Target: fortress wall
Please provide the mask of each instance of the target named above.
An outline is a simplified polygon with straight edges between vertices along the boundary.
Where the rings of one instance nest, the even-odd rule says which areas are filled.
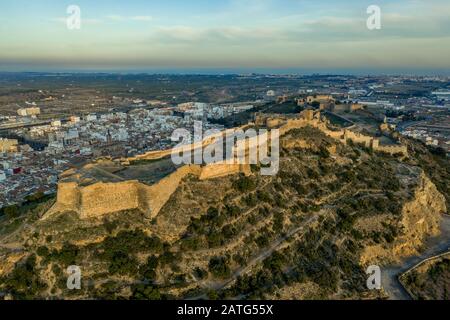
[[[170,156],[174,152],[180,152],[190,150],[194,150],[199,148],[203,148],[215,142],[217,137],[224,136],[228,134],[232,134],[236,130],[240,129],[244,130],[250,126],[247,124],[236,128],[228,129],[221,132],[204,137],[202,141],[195,142],[184,146],[179,147],[166,150],[151,151],[141,155],[124,159],[128,163],[133,161],[142,160],[156,160],[164,158]]]
[[[128,158],[127,160],[131,162],[131,161],[144,160],[155,160],[163,158],[170,155],[172,151],[173,150],[165,150],[161,151],[153,151],[146,153],[142,155],[139,155],[135,157]]]
[[[241,166],[243,165],[237,164],[225,164],[217,163],[215,164],[210,164],[202,168],[202,171],[200,176],[200,180],[205,180],[222,177],[234,174],[240,173],[241,171]]]
[[[197,165],[185,165],[170,175],[164,178],[154,185],[141,189],[141,198],[145,199],[145,202],[143,199],[142,201],[146,207],[150,209],[148,213],[150,219],[156,216],[178,187],[182,179],[188,175],[191,174],[198,176],[200,176],[201,172],[201,167]]]
[[[344,136],[344,132],[343,130],[339,131],[336,131],[326,130],[324,133],[328,136],[334,139],[338,140],[342,140]]]
[[[394,146],[379,146],[374,148],[374,150],[384,152],[393,155],[398,154],[402,154],[406,156],[408,155],[408,150],[406,146],[400,145],[396,145]]]
[[[57,202],[50,212],[69,211],[79,212],[81,218],[87,218],[105,215],[109,213],[132,209],[139,209],[149,218],[155,217],[177,189],[183,178],[191,173],[203,180],[216,178],[239,173],[251,174],[251,165],[218,163],[201,167],[197,165],[186,165],[179,168],[173,173],[151,186],[146,185],[137,181],[128,181],[116,183],[98,183],[85,187],[79,187],[76,182],[59,182],[58,188]],[[348,130],[333,131],[329,130],[326,124],[309,109],[302,113],[303,117],[299,119],[290,119],[279,128],[281,136],[293,129],[311,126],[320,130],[330,137],[344,143],[349,139],[357,143],[361,143],[376,150],[394,154],[401,153],[407,155],[407,147],[402,145],[396,146],[380,146],[378,139]],[[171,154],[172,150],[155,151],[133,158],[128,160],[149,159],[157,159],[165,157]],[[230,129],[208,137],[201,142],[190,144],[191,148],[203,147],[215,141],[215,137],[227,133],[233,133],[236,129]],[[247,139],[246,146],[246,155],[250,146],[259,145],[258,137]],[[306,141],[300,141],[286,147],[306,146]],[[66,171],[68,177],[74,171]],[[247,128],[246,124],[238,129]],[[188,145],[181,148],[189,148]]]
[[[303,119],[289,119],[286,124],[281,127],[280,128],[280,136],[284,135],[285,134],[290,130],[302,128],[308,125],[308,121],[307,121]]]
[[[281,119],[277,119],[271,118],[272,119],[267,119],[266,124],[266,126],[270,129],[278,127],[282,122],[282,120]]]
[[[80,191],[76,182],[58,182],[57,199],[57,203],[61,206],[68,210],[78,211],[80,207],[81,203],[81,196]]]
[[[361,143],[365,145],[367,147],[371,147],[373,142],[374,138],[370,136],[366,136],[362,134],[356,133],[352,131],[348,130],[345,130],[344,137],[345,140],[350,140],[354,142],[355,143]]]
[[[141,184],[137,181],[124,181],[126,182],[112,183],[98,183],[85,187],[81,189],[81,207],[80,218],[90,218],[104,215],[113,212],[140,208],[138,192],[138,185]]]
[[[379,139],[349,130],[345,130],[333,131],[328,129],[325,123],[316,118],[311,110],[305,110],[302,114],[303,118],[299,119],[289,119],[286,124],[280,127],[280,134],[283,135],[289,131],[307,126],[311,126],[320,130],[328,136],[345,144],[348,139],[356,143],[362,143],[367,147],[372,148],[375,150],[385,152],[394,155],[399,153],[404,155],[408,155],[407,147],[403,145],[394,145],[384,146],[380,145]]]

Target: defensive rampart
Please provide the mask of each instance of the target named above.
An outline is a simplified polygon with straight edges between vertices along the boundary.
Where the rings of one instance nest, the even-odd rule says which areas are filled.
[[[134,209],[142,211],[145,216],[149,218],[155,217],[167,202],[186,176],[192,175],[201,180],[212,179],[240,173],[251,174],[250,165],[246,164],[220,162],[206,165],[186,165],[179,168],[174,172],[152,185],[148,185],[136,180],[113,182],[95,182],[87,185],[83,184],[83,180],[75,169],[61,174],[62,179],[58,185],[57,201],[53,208],[43,217],[45,218],[57,212],[68,211],[76,211],[82,219],[104,216],[110,213]],[[404,145],[381,146],[378,139],[345,129],[334,131],[329,129],[327,121],[320,117],[320,112],[305,110],[299,118],[283,119],[266,118],[266,122],[270,128],[279,130],[281,136],[293,129],[311,126],[320,130],[330,137],[345,144],[349,139],[355,143],[361,143],[376,150],[392,154],[400,154],[407,155],[407,149]],[[122,163],[129,163],[136,160],[157,160],[171,155],[174,149],[169,150],[150,152],[140,156],[123,160]],[[221,135],[225,136],[235,130],[231,129],[208,137],[202,141],[186,146],[181,147],[184,151],[202,148],[211,144]],[[250,155],[249,150],[257,145],[261,146],[261,141],[269,142],[268,138],[261,136],[247,138],[244,148],[246,156]],[[84,168],[96,169],[96,164],[88,164]],[[235,156],[239,149],[236,145],[233,149]],[[262,119],[256,119],[255,123],[262,123]],[[243,129],[248,126],[244,126],[237,129]],[[105,174],[105,170],[98,169]],[[107,173],[111,176],[115,175]]]

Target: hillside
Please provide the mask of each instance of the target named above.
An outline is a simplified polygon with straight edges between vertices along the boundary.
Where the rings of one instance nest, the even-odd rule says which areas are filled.
[[[0,279],[0,296],[16,299],[36,298],[55,299],[109,299],[220,298],[319,299],[384,298],[383,292],[375,292],[367,290],[365,268],[372,264],[385,264],[418,252],[427,237],[438,233],[441,214],[447,211],[448,188],[444,182],[449,173],[449,165],[411,141],[410,149],[414,151],[408,159],[401,160],[397,157],[374,152],[365,147],[353,144],[343,145],[311,127],[290,131],[281,138],[280,172],[275,176],[261,176],[255,165],[250,176],[238,175],[203,181],[194,176],[186,177],[156,217],[150,220],[136,210],[123,211],[98,218],[82,219],[75,213],[62,213],[41,219],[54,200],[44,202],[16,217],[3,217],[0,221]],[[76,264],[82,269],[82,289],[70,291],[66,287],[66,267]]]
[[[425,262],[401,277],[400,279],[403,284],[415,299],[426,300],[450,300],[450,252],[437,258]]]

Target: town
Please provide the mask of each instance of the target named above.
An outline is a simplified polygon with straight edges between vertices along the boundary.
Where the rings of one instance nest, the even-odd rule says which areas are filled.
[[[198,102],[204,94],[190,95],[191,101],[183,102],[186,97],[169,97],[164,94],[149,97],[145,94],[139,95],[127,87],[123,99],[116,95],[105,97],[104,101],[111,101],[104,107],[97,107],[93,103],[86,111],[85,101],[64,94],[59,97],[39,89],[15,103],[15,114],[9,109],[0,116],[0,164],[0,207],[16,204],[35,194],[55,194],[59,174],[72,167],[79,167],[98,157],[131,157],[151,151],[169,149],[177,143],[171,140],[172,133],[177,129],[185,129],[193,133],[195,122],[201,121],[204,130],[222,130],[226,127],[245,124],[254,112],[297,112],[306,107],[320,109],[333,123],[346,127],[358,124],[354,130],[380,137],[382,143],[390,143],[383,131],[394,130],[398,134],[420,140],[441,152],[450,153],[450,91],[447,86],[449,77],[415,77],[399,76],[394,77],[320,76],[287,76],[237,75],[220,78],[224,85],[215,87],[210,94],[216,95],[225,90],[230,91],[228,100],[217,104],[209,98]],[[234,78],[241,79],[244,87],[253,85],[253,100],[226,84]],[[54,113],[54,103],[73,104],[73,99],[80,104],[73,109],[79,112]],[[191,77],[200,83],[204,83],[203,76]],[[45,76],[32,78],[45,82]],[[181,96],[187,94],[180,88]],[[378,122],[384,123],[380,130]],[[27,98],[38,98],[28,102]],[[14,83],[17,79],[13,78],[9,80]],[[24,83],[28,76],[19,82]]]

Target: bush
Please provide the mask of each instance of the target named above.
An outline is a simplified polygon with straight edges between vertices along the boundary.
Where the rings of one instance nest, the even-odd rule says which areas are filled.
[[[111,262],[109,266],[109,273],[112,274],[122,274],[120,275],[128,274],[132,275],[136,273],[137,269],[137,261],[126,253],[122,251],[116,251],[112,256]]]
[[[39,202],[41,201],[45,198],[45,194],[44,193],[40,191],[32,195],[29,195],[25,197],[25,200],[30,203],[33,202]]]
[[[139,252],[148,251],[156,253],[162,252],[163,248],[163,244],[159,238],[155,236],[149,237],[141,230],[136,230],[132,231],[122,231],[118,233],[116,237],[109,236],[101,243],[100,248],[104,250],[103,256],[110,259],[112,254],[118,251],[123,251],[129,253],[135,253]]]
[[[118,222],[116,221],[110,221],[106,219],[103,221],[103,225],[109,234],[111,234],[118,226]]]
[[[209,262],[209,263],[208,267],[210,272],[216,277],[220,278],[224,278],[229,277],[230,273],[230,269],[229,268],[227,259],[224,257],[213,257]]]
[[[42,246],[38,248],[36,252],[38,256],[39,256],[43,258],[45,258],[49,256],[49,249],[46,247],[44,246]]]
[[[153,255],[148,258],[147,263],[139,268],[139,272],[142,277],[147,280],[153,281],[155,279],[156,275],[156,270],[159,264],[159,259],[155,256]]]
[[[16,205],[10,205],[12,206],[8,206],[4,208],[3,207],[3,212],[6,217],[10,219],[11,218],[15,218],[19,216],[20,215],[20,211],[18,206]]]
[[[269,243],[268,236],[266,235],[262,235],[258,237],[255,240],[255,241],[258,246],[258,247],[262,248],[266,247]]]
[[[158,288],[150,285],[145,285],[141,284],[143,285],[137,285],[133,290],[132,294],[131,299],[140,300],[160,300],[163,298]]]
[[[233,187],[237,190],[241,192],[250,191],[254,190],[256,188],[256,184],[254,180],[253,179],[249,177],[244,176],[237,180],[233,183]]]
[[[277,252],[274,252],[270,257],[265,259],[263,263],[264,267],[272,271],[281,271],[282,268],[285,262],[285,258],[284,257],[281,253]]]
[[[202,280],[200,279],[205,279],[207,277],[208,273],[207,271],[198,267],[194,269],[194,275],[196,278]]]
[[[79,251],[78,247],[74,245],[69,243],[65,243],[62,248],[61,250],[57,251],[56,250],[52,252],[51,257],[55,258],[63,264],[63,265],[68,266],[76,264],[76,260],[78,256],[79,252]]]
[[[39,298],[38,294],[47,288],[46,284],[41,282],[39,278],[39,274],[36,269],[36,255],[30,255],[23,264],[18,264],[17,266],[5,280],[2,279],[2,283],[4,286],[4,290],[12,295],[15,299],[19,299],[30,300]]]
[[[261,190],[257,192],[257,197],[259,200],[264,202],[271,203],[272,199],[270,195],[266,192]]]

